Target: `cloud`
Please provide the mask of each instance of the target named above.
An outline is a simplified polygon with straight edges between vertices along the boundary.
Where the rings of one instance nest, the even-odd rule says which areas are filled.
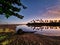
[[[60,11],[58,10],[49,10],[48,13],[51,14],[56,15],[60,15]]]
[[[53,18],[57,19],[58,18],[59,20],[60,16],[60,5],[56,5],[51,7],[46,8],[47,11],[42,14],[42,17],[45,18],[53,19]]]

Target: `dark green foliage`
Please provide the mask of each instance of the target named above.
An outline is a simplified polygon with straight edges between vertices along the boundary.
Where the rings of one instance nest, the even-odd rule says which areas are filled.
[[[23,9],[26,9],[26,7],[21,2],[20,0],[0,0],[0,13],[1,15],[5,15],[7,18],[13,15],[14,16],[18,17],[18,18],[22,19],[24,16],[21,15],[16,12],[19,12],[21,10],[21,6],[23,7]],[[20,8],[17,7],[17,6],[20,6]],[[18,5],[16,6],[16,5]]]

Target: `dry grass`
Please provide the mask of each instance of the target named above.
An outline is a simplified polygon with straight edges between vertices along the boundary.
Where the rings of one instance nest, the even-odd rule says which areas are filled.
[[[28,33],[29,34],[25,33],[27,34],[17,35],[16,36],[15,34],[14,39],[9,45],[60,45],[60,40],[51,38],[51,37],[40,35],[41,36],[37,35]],[[55,37],[54,36],[54,38],[55,38]]]

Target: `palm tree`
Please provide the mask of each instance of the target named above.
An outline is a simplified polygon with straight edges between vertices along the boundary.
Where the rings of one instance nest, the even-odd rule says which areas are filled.
[[[33,20],[33,23],[35,23],[35,20]]]
[[[38,20],[40,19],[36,20],[36,21],[40,21]]]
[[[38,21],[41,23],[45,22],[41,19]]]

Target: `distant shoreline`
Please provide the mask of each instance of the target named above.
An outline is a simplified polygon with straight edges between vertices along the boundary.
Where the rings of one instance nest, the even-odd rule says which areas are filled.
[[[1,25],[27,25],[25,24],[0,24]]]
[[[31,26],[60,26],[60,23],[29,23],[26,25]]]

